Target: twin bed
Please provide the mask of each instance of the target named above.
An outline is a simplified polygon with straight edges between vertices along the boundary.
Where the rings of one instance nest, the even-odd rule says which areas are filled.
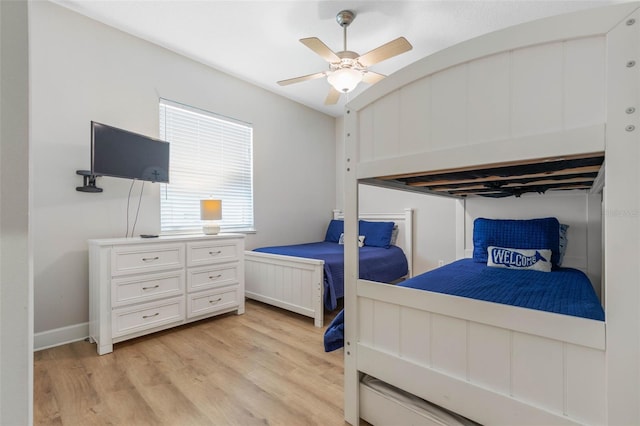
[[[264,247],[245,252],[245,289],[246,297],[286,309],[313,318],[315,327],[323,327],[325,309],[331,311],[337,308],[339,299],[344,296],[344,269],[343,218],[342,212],[335,210],[323,241],[283,246]],[[360,214],[360,236],[363,240],[363,247],[359,250],[360,256],[361,277],[376,282],[391,283],[410,276],[412,268],[413,211],[405,208],[403,212],[392,214]]]
[[[604,311],[588,276],[580,270],[561,266],[561,260],[566,244],[561,246],[559,236],[563,234],[561,225],[556,218],[545,218],[526,220],[499,220],[479,218],[474,221],[474,249],[472,258],[464,258],[396,284],[400,287],[433,292],[482,301],[601,321],[605,320]],[[342,312],[331,322],[325,333],[325,349],[330,351],[343,347],[344,335],[344,313]],[[520,247],[515,249],[506,247]]]
[[[362,418],[373,424],[440,424],[401,399],[378,391],[361,379],[371,377],[478,423],[496,425],[606,424],[613,425],[640,424],[640,267],[640,216],[638,116],[640,85],[640,17],[637,3],[624,3],[524,24],[471,40],[425,58],[382,80],[348,103],[345,112],[345,302],[344,307],[345,419],[354,426]],[[458,198],[455,236],[458,261],[392,287],[359,278],[356,238],[360,185],[365,185]],[[501,199],[517,197],[514,202],[528,203],[527,193],[537,194],[534,202],[518,210],[521,219],[547,217],[554,208],[572,220],[573,245],[581,253],[567,262],[581,271],[558,269],[556,262],[549,273],[492,268],[476,256],[475,224],[486,203],[476,200],[496,199],[493,214],[505,220]],[[513,300],[477,299],[462,282],[463,295],[447,294],[451,284],[468,280],[460,274],[488,275],[485,284],[519,273],[555,278],[542,286],[557,291],[568,282],[554,280],[558,273],[571,273],[569,288],[579,287],[590,302],[571,307],[557,301],[572,299],[574,295],[550,297],[560,310],[513,306]],[[575,199],[583,213],[569,215],[561,211],[564,197]],[[445,279],[420,290],[404,286],[437,275]],[[506,285],[520,289],[530,284],[530,276]],[[505,243],[500,249],[526,249]],[[593,280],[587,285],[584,274]]]

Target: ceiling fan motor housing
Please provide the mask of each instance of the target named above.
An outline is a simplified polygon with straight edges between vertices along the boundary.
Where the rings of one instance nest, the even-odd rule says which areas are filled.
[[[349,10],[341,10],[336,16],[336,20],[338,24],[342,27],[346,27],[350,25],[354,19],[355,17],[355,13]]]
[[[357,59],[360,55],[358,53],[351,51],[340,51],[342,52],[338,52],[335,54],[341,58],[339,59],[353,59],[353,60]]]

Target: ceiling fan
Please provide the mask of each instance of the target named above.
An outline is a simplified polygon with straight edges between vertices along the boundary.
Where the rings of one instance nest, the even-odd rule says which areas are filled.
[[[331,86],[329,93],[325,101],[325,105],[332,105],[337,103],[341,94],[351,92],[362,80],[366,83],[373,84],[385,77],[384,75],[368,70],[370,66],[410,50],[412,46],[404,37],[400,37],[362,55],[352,51],[347,50],[347,27],[354,21],[355,13],[349,10],[342,10],[336,15],[336,20],[343,29],[344,39],[343,51],[335,53],[319,39],[315,37],[299,39],[303,44],[319,55],[329,63],[329,70],[299,77],[278,81],[278,84],[282,86],[319,78],[326,77]]]

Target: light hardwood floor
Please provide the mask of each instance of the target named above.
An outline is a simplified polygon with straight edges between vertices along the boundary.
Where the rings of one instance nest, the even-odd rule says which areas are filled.
[[[322,339],[324,330],[313,327],[313,320],[256,302],[247,301],[246,313],[242,315],[228,314],[118,344],[113,353],[98,357],[94,343],[78,342],[36,352],[34,370],[34,424],[39,425],[218,425],[346,425],[343,419],[343,350],[325,353]],[[329,323],[337,311],[325,315],[325,324]]]

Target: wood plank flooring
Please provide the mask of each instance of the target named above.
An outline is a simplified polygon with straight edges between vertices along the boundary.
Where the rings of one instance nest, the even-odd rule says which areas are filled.
[[[343,418],[343,350],[325,353],[322,340],[324,329],[314,328],[312,319],[253,301],[247,301],[246,313],[242,315],[228,314],[117,344],[113,353],[97,356],[95,343],[78,342],[36,352],[34,368],[34,425],[280,425],[346,425]],[[325,315],[325,324],[329,323],[337,311]]]

